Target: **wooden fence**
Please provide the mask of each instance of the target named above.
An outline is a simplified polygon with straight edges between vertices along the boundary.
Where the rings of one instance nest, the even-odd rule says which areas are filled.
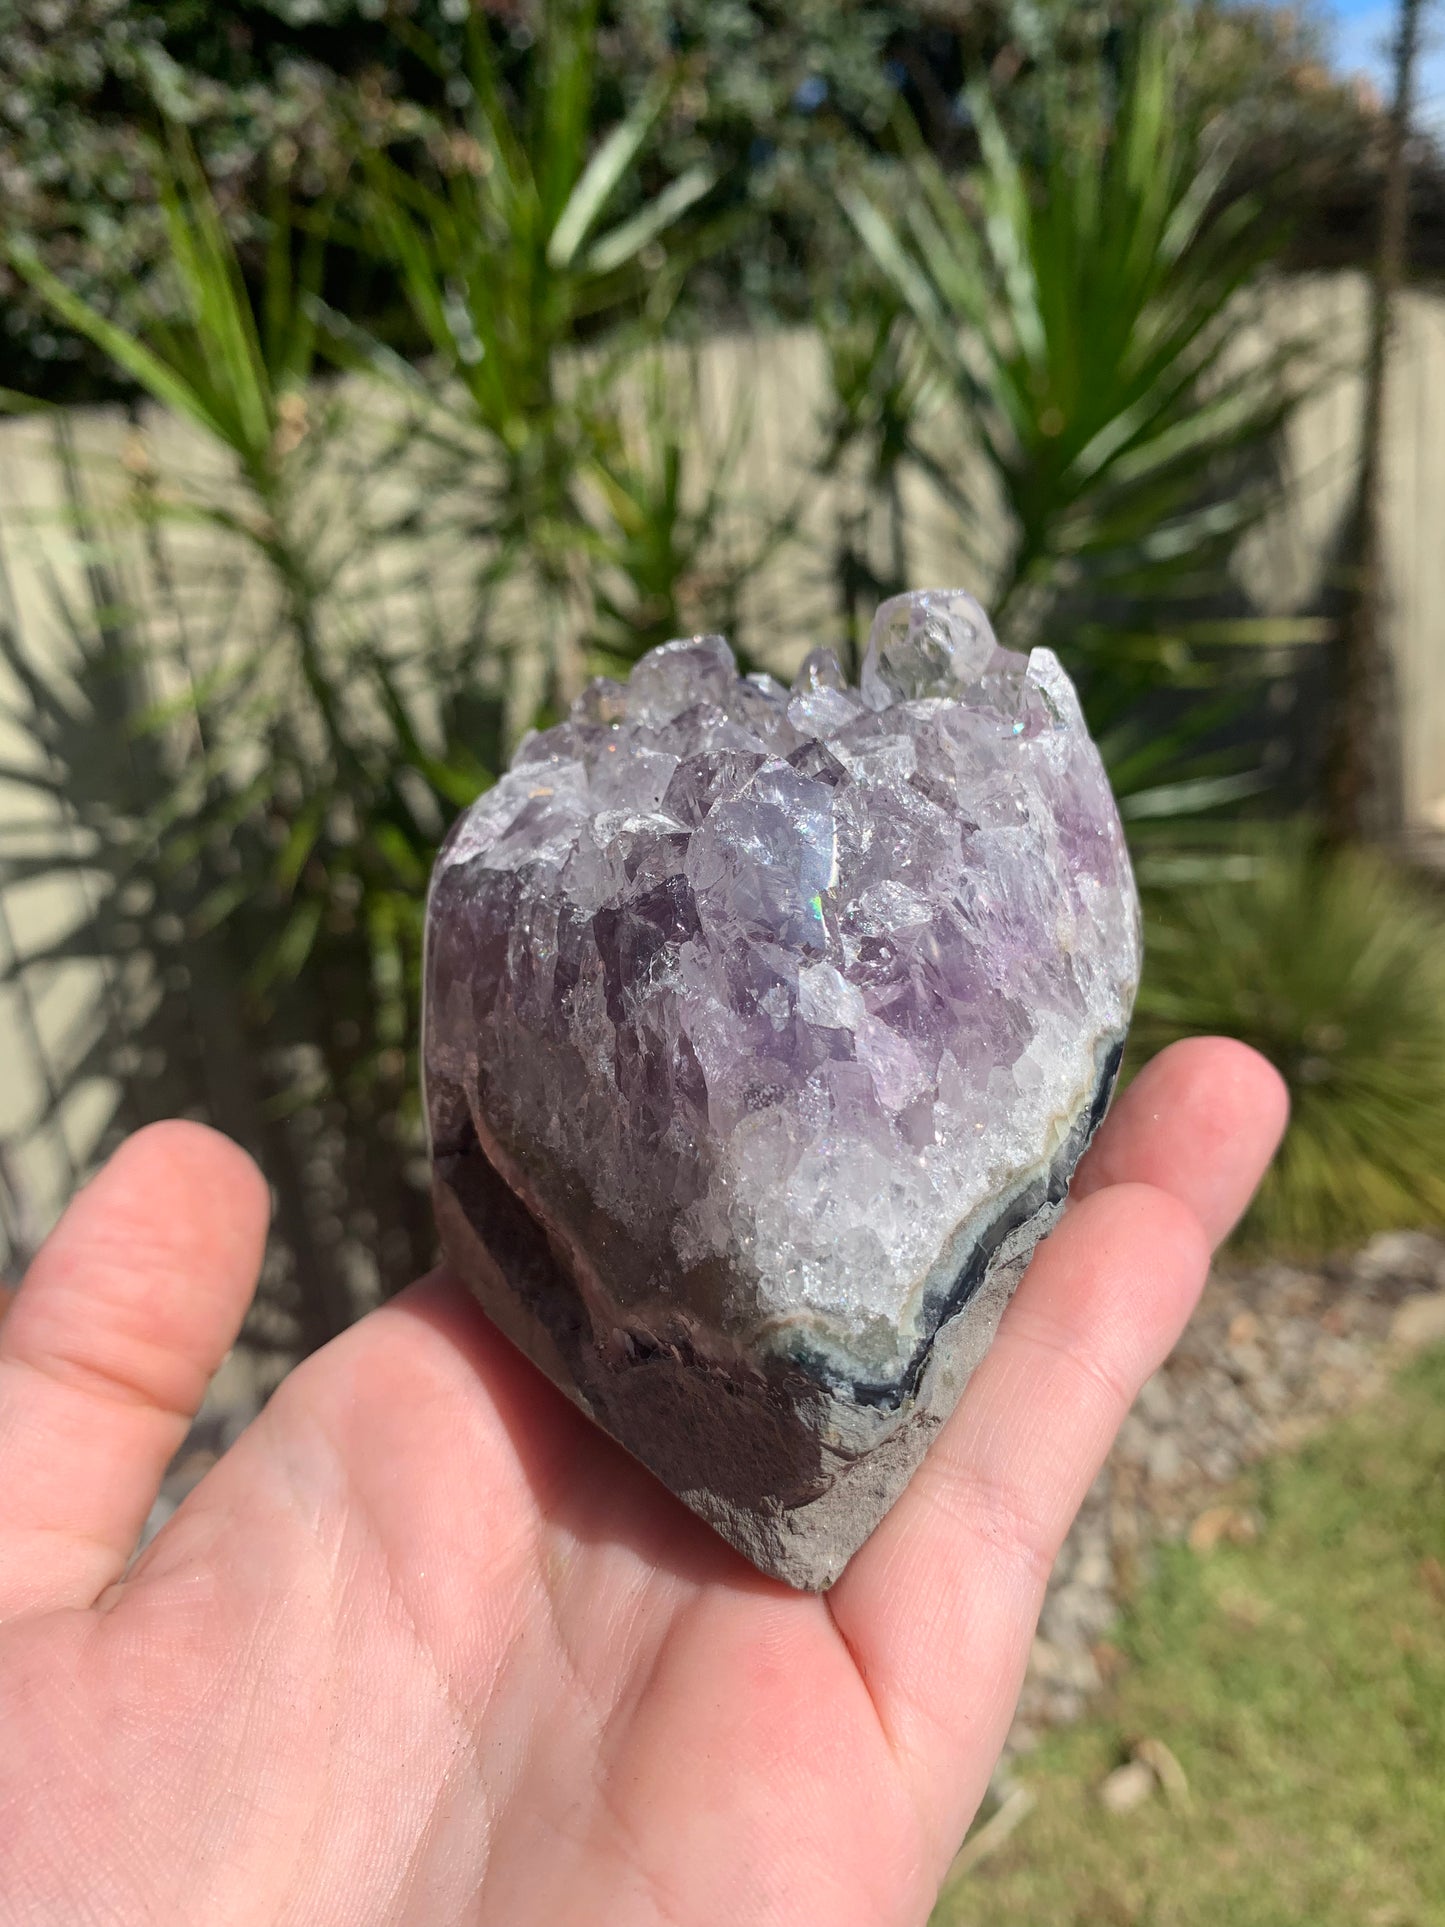
[[[884,539],[879,508],[847,477],[821,483],[811,472],[826,392],[821,344],[806,331],[721,338],[699,351],[698,434],[704,447],[722,447],[743,421],[734,487],[741,506],[722,539],[746,544],[749,502],[768,515],[785,505],[796,511],[796,534],[747,586],[740,620],[752,648],[784,671],[814,642],[833,639],[839,621],[830,558],[842,526],[873,547]],[[1400,689],[1408,818],[1418,839],[1445,839],[1445,298],[1413,294],[1404,303],[1388,402],[1389,624]],[[0,1272],[15,1269],[83,1172],[117,1094],[100,1079],[57,1102],[56,1069],[107,1016],[106,979],[101,966],[70,963],[33,968],[0,992]],[[62,424],[31,417],[0,425],[0,619],[19,633],[31,658],[64,687],[69,665],[54,598],[81,585],[95,558],[71,515],[77,490],[102,530],[120,498],[133,427],[119,411],[77,411]],[[1300,412],[1290,437],[1287,499],[1240,559],[1246,587],[1261,609],[1285,614],[1313,609],[1332,565],[1358,461],[1365,288],[1354,277],[1328,277],[1281,287],[1259,327],[1264,336],[1306,325],[1328,344],[1336,370]],[[77,884],[21,880],[0,891],[0,972],[65,931],[84,909]],[[197,571],[203,561],[236,632],[263,636],[269,616],[265,586],[239,559],[210,562],[194,546],[209,537],[176,533],[159,565]],[[914,580],[951,583],[963,573],[956,530],[938,499],[917,478],[907,484],[904,506]],[[65,806],[0,778],[0,818],[10,849],[63,826]],[[416,616],[401,572],[371,555],[374,605],[401,634]],[[33,759],[34,747],[12,719],[25,705],[0,669],[0,768]],[[160,466],[203,463],[207,456],[177,424],[151,421],[147,432]],[[437,554],[428,591],[438,602],[462,593],[467,558]],[[159,558],[134,551],[127,563],[141,586]]]

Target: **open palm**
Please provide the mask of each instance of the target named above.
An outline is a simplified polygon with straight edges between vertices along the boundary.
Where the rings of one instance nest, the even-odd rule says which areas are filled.
[[[249,1923],[691,1927],[923,1922],[1006,1734],[1051,1560],[1136,1390],[1178,1335],[1217,1241],[1245,1203],[1284,1122],[1275,1074],[1239,1045],[1200,1039],[1159,1058],[1122,1097],[1080,1173],[1066,1219],[1038,1253],[984,1365],[904,1497],[827,1597],[803,1596],[759,1575],[587,1422],[502,1339],[444,1274],[425,1281],[305,1362],[135,1564],[126,1565],[157,1484],[253,1291],[267,1215],[264,1186],[236,1147],[195,1125],[159,1125],[131,1140],[73,1206],[41,1254],[0,1333],[0,1912],[4,1922]]]

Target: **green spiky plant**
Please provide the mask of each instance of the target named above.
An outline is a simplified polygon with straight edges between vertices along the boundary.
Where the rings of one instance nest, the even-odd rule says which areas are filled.
[[[656,612],[676,607],[683,578],[695,572],[719,512],[715,477],[700,485],[701,510],[687,506],[682,470],[690,444],[653,411],[651,455],[627,429],[625,392],[650,352],[700,241],[683,222],[714,186],[712,170],[700,162],[644,197],[638,182],[671,92],[665,75],[647,87],[622,120],[596,140],[599,77],[597,0],[552,0],[539,15],[539,37],[520,99],[504,85],[491,27],[480,14],[470,17],[459,51],[416,41],[467,104],[440,154],[373,154],[368,164],[371,243],[395,270],[446,383],[426,423],[451,526],[478,551],[473,594],[475,628],[513,659],[509,721],[515,732],[539,703],[555,709],[574,696],[589,671],[588,640],[605,636],[606,655],[633,658],[658,638]],[[602,571],[613,584],[630,570],[639,626],[629,632],[614,593],[599,595],[598,540],[608,545]],[[672,473],[642,474],[649,460]]]
[[[1049,641],[1074,673],[1121,796],[1147,791],[1139,819],[1162,823],[1170,781],[1186,815],[1236,799],[1250,779],[1192,751],[1229,705],[1196,705],[1164,727],[1140,705],[1162,689],[1221,690],[1259,676],[1257,645],[1316,641],[1316,624],[1221,620],[1210,608],[1238,541],[1278,496],[1273,452],[1306,381],[1303,344],[1238,354],[1247,298],[1278,249],[1276,224],[1254,200],[1226,197],[1227,150],[1186,106],[1187,28],[1153,16],[1125,35],[1123,57],[1045,76],[1038,126],[1016,141],[984,87],[966,95],[980,150],[979,166],[963,181],[947,175],[906,124],[900,129],[905,165],[869,189],[856,180],[842,190],[846,213],[931,364],[936,384],[889,434],[952,511],[963,569],[982,585],[1002,637],[1014,647]],[[983,465],[985,484],[971,493],[955,453],[960,436]]]
[[[1291,1090],[1292,1118],[1285,1142],[1243,1226],[1244,1240],[1308,1253],[1357,1243],[1377,1229],[1445,1223],[1445,906],[1438,897],[1371,855],[1322,852],[1305,838],[1274,836],[1272,851],[1242,846],[1235,854],[1241,876],[1151,900],[1146,925],[1146,965],[1132,1047],[1138,1058],[1178,1037],[1210,1030],[1236,1035],[1262,1052],[1279,1069]]]
[[[699,446],[705,414],[699,360],[677,343],[636,354],[627,364],[627,402],[596,422],[596,455],[578,477],[577,500],[586,520],[587,616],[581,638],[589,671],[624,676],[641,653],[675,638],[704,631],[728,634],[745,667],[751,666],[744,634],[743,596],[751,580],[794,531],[796,505],[765,508],[751,500],[740,480],[740,467],[752,428],[748,410],[739,408],[727,432],[704,448]]]
[[[26,854],[24,873],[84,878],[89,911],[53,948],[20,961],[33,972],[86,958],[108,971],[126,950],[132,995],[67,1068],[70,1081],[98,1074],[109,1053],[123,1087],[202,1107],[259,1153],[281,1195],[280,1227],[292,1254],[296,1342],[314,1346],[430,1258],[426,1205],[406,1167],[417,1140],[415,1045],[423,893],[430,855],[454,811],[490,779],[487,766],[451,725],[467,692],[447,680],[451,657],[427,646],[425,604],[411,649],[390,649],[371,612],[384,599],[362,568],[378,531],[377,476],[393,469],[394,436],[360,454],[347,391],[322,379],[315,298],[322,277],[324,233],[297,234],[280,199],[253,293],[192,151],[178,134],[156,160],[170,245],[167,302],[127,333],[18,250],[11,258],[67,324],[88,335],[150,399],[190,428],[198,459],[161,471],[148,433],[132,437],[129,518],[103,526],[75,462],[67,467],[76,542],[92,558],[80,597],[52,584],[51,622],[78,674],[74,695],[36,670],[36,650],[11,634],[5,650],[22,695],[21,726],[43,754],[40,767],[10,774],[64,800],[51,843]],[[148,1062],[148,1086],[125,1074],[122,1063]],[[292,1140],[326,1136],[325,1156]],[[153,987],[176,981],[184,994],[157,998]]]
[[[910,559],[910,530],[903,497],[903,477],[932,404],[934,381],[899,292],[875,274],[852,272],[842,293],[821,297],[817,312],[827,366],[827,391],[818,471],[840,485],[840,508],[832,564],[845,668],[856,678],[873,611],[884,600],[914,586]],[[881,544],[874,529],[880,515],[884,524]]]

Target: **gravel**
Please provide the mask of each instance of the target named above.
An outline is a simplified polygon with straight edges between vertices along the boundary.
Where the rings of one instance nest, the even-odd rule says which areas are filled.
[[[1308,1267],[1273,1261],[1251,1267],[1221,1266],[1212,1275],[1195,1318],[1169,1361],[1143,1388],[1068,1538],[1050,1583],[1008,1753],[1028,1751],[1041,1727],[1077,1720],[1107,1676],[1113,1653],[1106,1636],[1122,1599],[1143,1575],[1152,1545],[1186,1539],[1203,1554],[1222,1541],[1245,1544],[1264,1528],[1259,1514],[1218,1500],[1245,1467],[1268,1453],[1291,1450],[1321,1426],[1372,1396],[1408,1352],[1445,1340],[1445,1237],[1413,1231],[1380,1234],[1355,1255]]]

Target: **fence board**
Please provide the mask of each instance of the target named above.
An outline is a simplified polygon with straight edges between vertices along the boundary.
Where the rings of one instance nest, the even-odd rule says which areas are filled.
[[[751,504],[767,515],[795,506],[797,535],[745,588],[742,629],[757,656],[786,672],[813,643],[839,639],[841,619],[829,558],[841,523],[853,520],[878,566],[886,560],[884,515],[851,474],[821,480],[811,472],[826,407],[826,363],[820,339],[806,330],[715,338],[698,350],[699,442],[704,450],[724,448],[741,418],[749,428],[736,471],[739,503],[721,538],[734,557],[746,550]],[[1400,680],[1408,821],[1418,834],[1445,834],[1445,299],[1418,293],[1405,297],[1388,401],[1389,625]],[[1334,369],[1298,414],[1288,444],[1288,496],[1240,560],[1247,587],[1264,608],[1280,613],[1311,606],[1326,579],[1357,466],[1361,396],[1358,364],[1367,294],[1359,277],[1333,275],[1282,286],[1242,342],[1306,329],[1330,345]],[[114,1094],[92,1087],[50,1118],[50,1070],[98,1012],[106,981],[94,965],[41,968],[0,998],[0,1258],[51,1220],[84,1164]],[[68,658],[52,595],[81,592],[91,553],[65,522],[65,497],[52,425],[33,418],[0,424],[0,619],[8,613],[47,672],[63,687]],[[123,559],[134,592],[163,606],[155,571],[164,566],[187,584],[191,619],[204,627],[225,620],[238,643],[264,637],[272,612],[265,585],[242,556],[219,556],[213,532],[170,530],[152,553],[132,542]],[[424,594],[405,581],[401,555],[371,551],[351,586],[399,639],[425,620],[429,601],[450,621],[461,607],[472,557],[438,552]],[[1000,530],[981,493],[977,564],[926,482],[909,476],[904,497],[914,581],[967,581],[987,592],[988,553]],[[118,410],[90,410],[66,419],[79,487],[102,528],[125,490],[121,455],[134,431]],[[0,965],[8,943],[25,955],[75,922],[84,908],[80,885],[14,886],[0,903]],[[147,435],[162,474],[180,464],[203,469],[215,459],[181,423],[149,417]],[[35,748],[11,721],[19,693],[0,666],[0,763],[33,760]],[[0,824],[15,832],[28,821],[44,826],[50,806],[14,785],[0,784]],[[386,483],[398,507],[424,484],[400,472]],[[962,444],[949,451],[960,465],[972,459]]]

